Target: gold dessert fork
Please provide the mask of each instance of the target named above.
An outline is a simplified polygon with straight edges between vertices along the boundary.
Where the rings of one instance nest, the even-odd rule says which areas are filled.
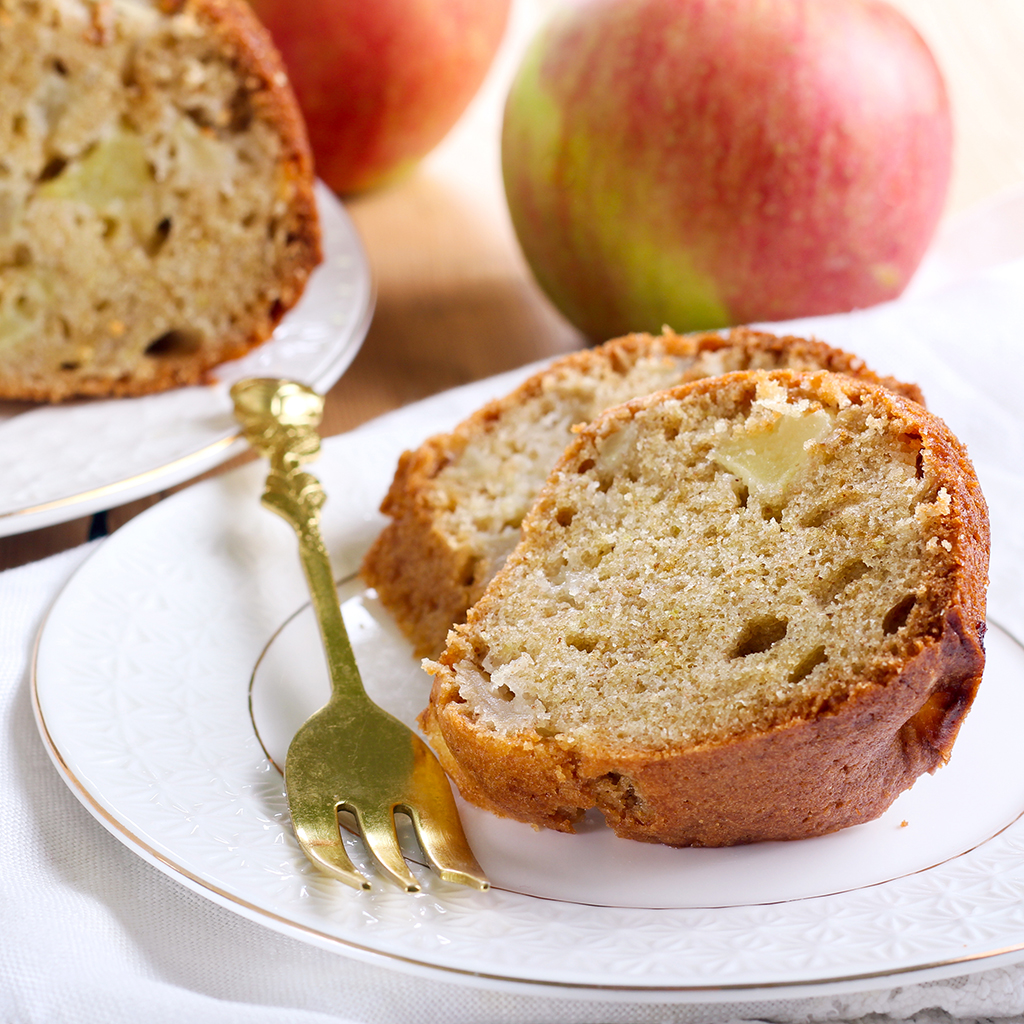
[[[486,889],[490,886],[468,844],[447,777],[430,748],[409,728],[371,701],[364,690],[345,627],[329,559],[319,529],[320,512],[326,497],[318,480],[298,467],[319,453],[321,441],[316,431],[322,416],[323,398],[299,383],[274,379],[246,379],[231,388],[236,415],[251,446],[271,461],[262,503],[289,522],[298,536],[300,556],[326,653],[332,688],[330,701],[303,724],[289,745],[285,766],[285,783],[293,828],[304,853],[315,865],[352,886],[369,890],[370,882],[353,864],[342,843],[338,815],[342,809],[354,815],[359,835],[383,874],[411,893],[421,888],[404,860],[395,829],[395,811],[408,815],[427,861],[444,880]]]

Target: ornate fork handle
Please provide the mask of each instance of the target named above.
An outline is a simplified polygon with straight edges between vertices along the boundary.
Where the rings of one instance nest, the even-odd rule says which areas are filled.
[[[298,537],[300,557],[326,652],[334,698],[366,700],[338,602],[332,568],[319,528],[320,513],[327,498],[317,477],[301,470],[301,464],[316,457],[320,450],[320,438],[316,431],[322,415],[322,398],[301,385],[272,379],[254,379],[241,382],[232,389],[238,416],[249,444],[271,462],[261,502],[289,522]]]

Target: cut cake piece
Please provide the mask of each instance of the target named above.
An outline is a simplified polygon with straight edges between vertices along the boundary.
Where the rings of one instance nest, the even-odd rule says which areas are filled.
[[[739,372],[686,385],[611,409],[578,432],[523,524],[523,539],[434,664],[430,704],[420,722],[465,798],[500,815],[568,832],[588,809],[597,806],[620,836],[678,846],[715,846],[816,836],[876,817],[919,776],[944,762],[982,676],[988,541],[987,509],[967,453],[939,418],[887,389],[837,374]]]
[[[632,335],[562,358],[505,397],[489,403],[449,433],[436,436],[403,455],[381,509],[391,519],[365,557],[360,573],[412,642],[418,656],[435,656],[443,647],[448,628],[464,619],[467,610],[480,596],[520,537],[519,526],[546,477],[572,437],[572,428],[629,399],[693,380],[737,370],[788,368],[799,370],[825,369],[884,384],[920,402],[922,396],[916,386],[877,376],[859,358],[816,341],[741,328],[724,335],[714,333],[680,336],[667,330],[660,336]]]
[[[70,397],[137,395],[202,381],[206,370],[263,342],[301,293],[320,256],[320,232],[314,198],[312,161],[300,112],[277,52],[245,0],[0,0],[0,337],[0,398],[55,402]]]

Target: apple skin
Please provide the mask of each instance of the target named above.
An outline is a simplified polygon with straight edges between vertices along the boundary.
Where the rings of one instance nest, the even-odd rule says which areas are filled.
[[[280,51],[305,118],[318,176],[337,193],[349,194],[383,186],[403,176],[444,137],[476,93],[494,57],[507,23],[510,0],[249,0]]]
[[[532,42],[506,101],[501,157],[508,203],[521,248],[539,283],[569,320],[594,340],[666,325],[684,331],[845,311],[894,298],[903,290],[928,246],[942,211],[951,169],[952,123],[944,81],[926,44],[902,15],[881,0],[584,0],[566,8]]]

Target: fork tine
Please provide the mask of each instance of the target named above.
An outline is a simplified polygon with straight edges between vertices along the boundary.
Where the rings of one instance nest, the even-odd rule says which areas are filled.
[[[398,842],[392,808],[385,806],[376,806],[369,810],[352,808],[366,847],[384,874],[410,893],[419,892],[421,887],[409,870]]]
[[[369,881],[355,868],[343,845],[336,810],[328,806],[325,813],[309,813],[309,803],[305,806],[306,813],[300,813],[301,820],[297,820],[294,810],[292,816],[293,827],[300,845],[307,857],[329,874],[356,888],[367,890],[371,888]]]
[[[414,737],[415,763],[414,771],[415,797],[401,807],[411,818],[421,849],[435,872],[446,881],[470,886],[486,892],[490,884],[470,847],[463,828],[448,778],[428,747],[418,737]]]
[[[468,886],[484,891],[490,889],[490,884],[461,831],[456,833],[457,811],[453,803],[450,807],[432,809],[425,812],[423,807],[408,808],[408,812],[414,826],[417,838],[425,856],[436,873],[445,881]]]

